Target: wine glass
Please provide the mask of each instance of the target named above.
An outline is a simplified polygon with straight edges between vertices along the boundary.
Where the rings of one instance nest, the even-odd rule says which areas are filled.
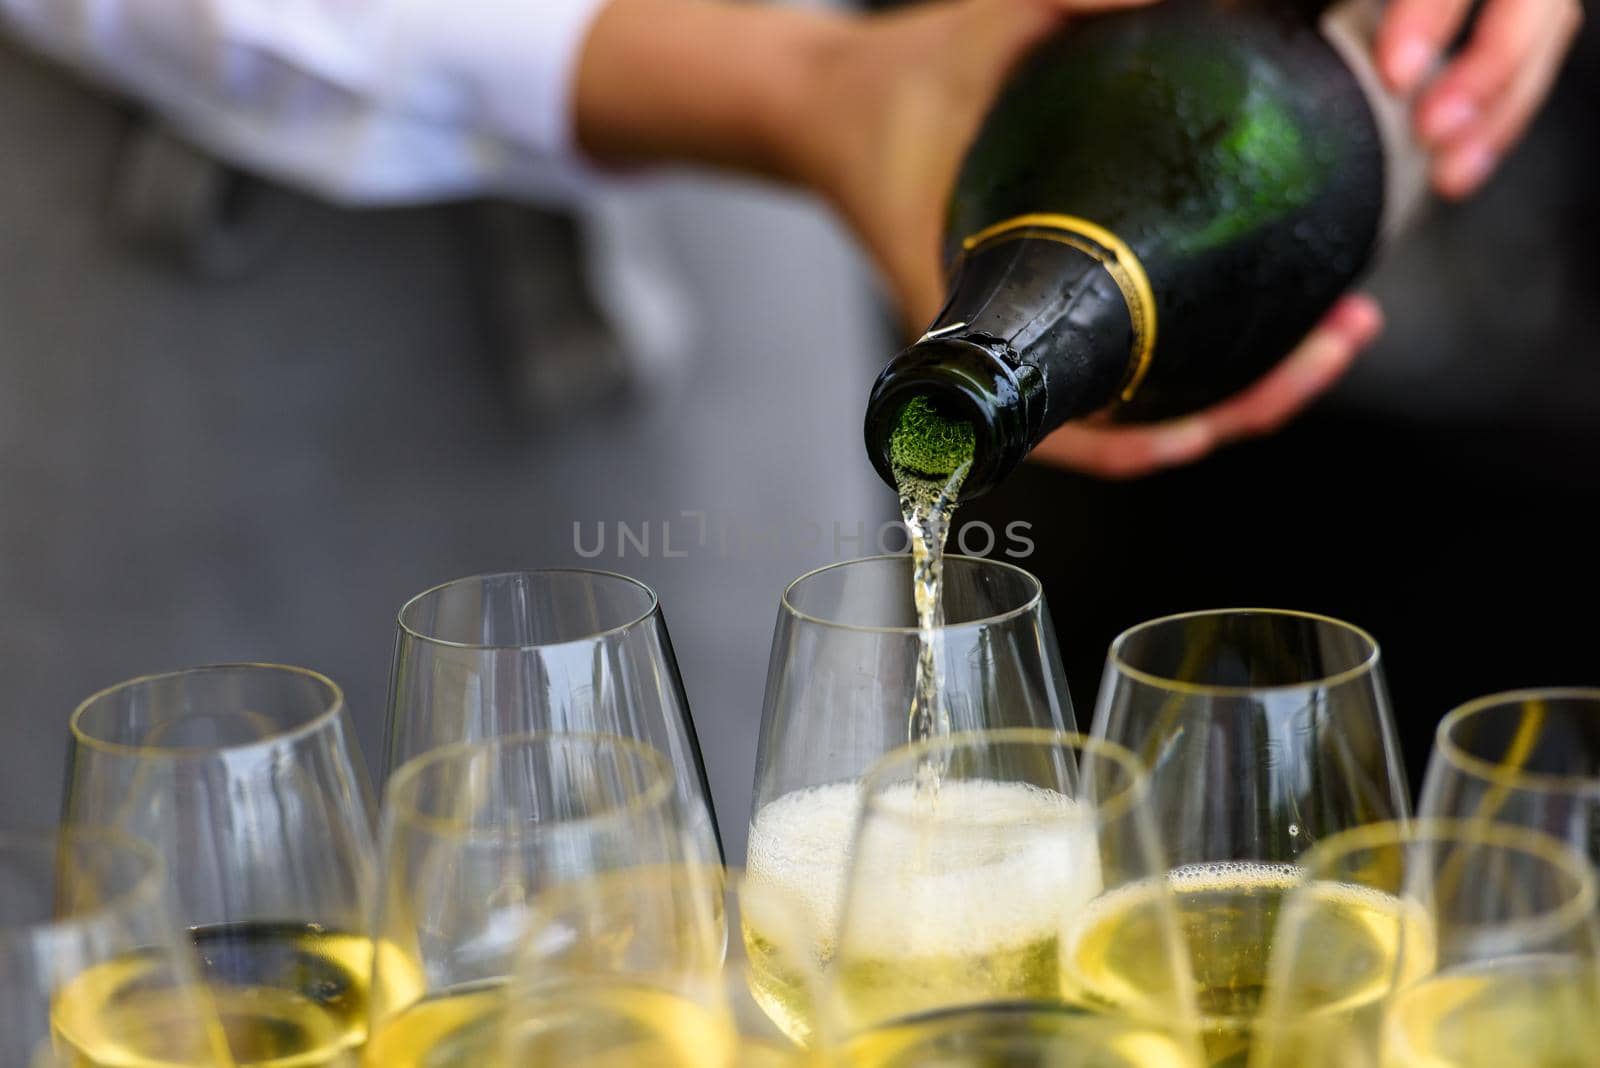
[[[863,1065],[945,1063],[962,1049],[987,1048],[1027,1065],[1024,1051],[1078,1048],[1098,1052],[1073,1063],[1184,1064],[1197,1053],[1191,984],[1154,828],[1148,820],[1146,778],[1131,755],[1117,746],[1062,732],[1011,729],[960,734],[910,746],[885,757],[862,781],[863,802],[823,1014],[829,1037]],[[1135,967],[1140,983],[1126,981]]]
[[[1600,864],[1600,690],[1553,689],[1513,692],[1484,698],[1455,709],[1441,722],[1425,779],[1419,813],[1423,817],[1490,820],[1534,828],[1565,840]]]
[[[770,883],[800,902],[812,932],[819,967],[826,964],[838,924],[839,896],[858,807],[860,776],[876,759],[908,742],[921,643],[913,598],[911,558],[903,555],[875,557],[828,566],[797,579],[783,593],[771,657],[760,737],[747,865],[749,881]],[[1075,722],[1056,642],[1039,581],[1018,567],[984,559],[948,555],[943,563],[945,625],[935,634],[936,664],[953,730],[1012,727],[1070,730]],[[774,985],[765,998],[788,1034],[805,1043],[813,1026],[810,1009],[798,987],[790,991],[776,969],[765,970]]]
[[[1583,856],[1555,838],[1522,827],[1481,821],[1423,820],[1361,827],[1329,838],[1303,858],[1307,878],[1284,902],[1251,1068],[1542,1068],[1592,1063],[1600,1043],[1600,932],[1595,923],[1595,876]]]
[[[830,1068],[1106,1068],[1203,1068],[1197,1046],[1166,1028],[1142,1025],[1114,1016],[1091,1016],[1070,1007],[1035,1004],[999,1004],[991,1006],[939,1013],[868,1032],[848,1043],[829,1063]]]
[[[504,1059],[507,1064],[559,1064],[576,1068],[646,1065],[656,1068],[799,1068],[809,1057],[785,1037],[752,999],[741,931],[758,930],[773,954],[797,948],[793,913],[768,885],[748,884],[738,873],[703,865],[639,869],[563,885],[536,900],[532,926],[510,1010]]]
[[[103,1066],[146,1065],[156,1068],[230,1068],[212,1004],[197,984],[187,941],[171,917],[160,858],[147,845],[100,832],[69,831],[42,835],[0,834],[0,1068],[99,1068]]]
[[[386,792],[383,841],[385,876],[377,929],[378,953],[373,982],[373,1037],[365,1062],[373,1068],[472,1066],[497,1061],[512,978],[528,938],[536,899],[569,882],[589,887],[605,879],[621,893],[651,872],[683,866],[696,855],[666,759],[660,752],[628,739],[610,735],[534,733],[438,748],[406,764],[392,777]],[[604,933],[608,946],[643,945],[648,938],[709,953],[706,929],[717,890],[697,894],[633,894],[625,899],[634,912],[612,916],[617,925]]]
[[[163,860],[176,918],[189,929],[201,976],[215,1001],[233,1058],[240,1065],[342,1068],[352,1064],[366,1037],[372,944],[368,935],[375,871],[371,793],[342,694],[336,684],[314,672],[292,667],[248,664],[201,668],[132,680],[88,698],[72,716],[64,823],[111,829],[152,845]]]
[[[722,913],[728,948],[723,973],[727,1012],[741,1041],[738,1068],[821,1068],[820,1051],[802,1049],[779,1025],[758,996],[764,988],[757,968],[780,972],[792,983],[801,983],[806,1004],[820,1000],[822,975],[816,969],[812,933],[805,921],[804,905],[772,882],[751,880],[746,873],[731,868],[725,872],[726,893]]]
[[[670,759],[687,815],[707,861],[722,859],[709,787],[687,700],[658,598],[648,586],[620,575],[584,570],[544,570],[484,575],[450,582],[417,595],[400,610],[386,726],[386,775],[412,758],[440,746],[539,731],[598,732],[633,738],[661,751]]]
[[[1408,816],[1409,799],[1375,640],[1358,628],[1325,617],[1286,611],[1238,610],[1192,613],[1140,624],[1118,637],[1110,649],[1092,734],[1128,746],[1150,770],[1152,814],[1162,833],[1180,920],[1192,958],[1208,1058],[1214,1064],[1242,1063],[1250,1041],[1282,895],[1301,881],[1299,858],[1319,840],[1349,827]]]

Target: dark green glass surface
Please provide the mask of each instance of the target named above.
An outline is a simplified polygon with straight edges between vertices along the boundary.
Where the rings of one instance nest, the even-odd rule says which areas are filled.
[[[1360,83],[1318,28],[1317,3],[1256,0],[1170,0],[1152,8],[1077,22],[1030,57],[1010,81],[971,148],[951,201],[948,232],[953,265],[950,300],[926,338],[894,359],[875,387],[867,421],[867,445],[881,471],[887,471],[887,444],[901,410],[915,395],[978,427],[978,454],[966,495],[974,497],[1003,477],[1045,434],[1067,420],[1112,406],[1121,420],[1142,421],[1190,412],[1245,388],[1289,352],[1366,266],[1377,240],[1384,207],[1384,159],[1380,135]],[[1060,242],[1025,236],[961,253],[963,239],[1009,219],[1038,213],[1078,216],[1110,231],[1134,250],[1157,298],[1157,342],[1148,374],[1130,400],[1122,399],[1133,356],[1133,325],[1121,290],[1096,260]]]

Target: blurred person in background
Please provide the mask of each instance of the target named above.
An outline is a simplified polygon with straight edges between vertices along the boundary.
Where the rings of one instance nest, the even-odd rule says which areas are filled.
[[[441,367],[475,337],[461,309],[472,295],[432,261],[457,238],[439,215],[406,216],[373,233],[315,208],[294,209],[282,186],[340,205],[404,205],[483,196],[557,203],[575,212],[577,232],[544,216],[496,216],[475,231],[490,249],[484,286],[506,288],[501,326],[529,347],[534,412],[591,411],[602,369],[650,381],[692,345],[665,237],[615,192],[658,163],[702,163],[813,190],[834,207],[876,261],[909,331],[928,321],[942,297],[938,224],[962,151],[1009,68],[1031,45],[1077,16],[1142,0],[946,0],[880,16],[702,0],[496,0],[457,6],[385,0],[0,0],[0,29],[159,115],[118,153],[89,152],[114,172],[122,217],[209,277],[242,275],[295,212],[323,223],[301,240],[316,252],[260,295],[195,294],[113,264],[102,287],[80,272],[91,256],[81,225],[42,257],[40,229],[12,236],[1,282],[19,309],[60,307],[10,343],[54,350],[47,389],[0,389],[0,479],[21,490],[0,518],[0,580],[16,626],[0,623],[12,673],[42,672],[22,704],[51,711],[116,678],[185,661],[262,654],[365,675],[354,702],[374,738],[385,624],[404,595],[458,573],[560,561],[529,525],[658,492],[693,506],[692,487],[720,479],[760,510],[780,499],[889,501],[858,445],[859,411],[881,353],[832,291],[783,282],[792,317],[721,322],[746,362],[758,345],[777,366],[706,389],[694,412],[628,432],[609,420],[573,445],[507,446]],[[1083,719],[1107,640],[1121,625],[1174,610],[1253,600],[1337,612],[1372,627],[1411,677],[1443,671],[1426,642],[1463,618],[1432,619],[1442,587],[1465,594],[1504,563],[1465,550],[1430,558],[1425,535],[1396,536],[1399,511],[1454,485],[1458,517],[1480,481],[1507,486],[1520,471],[1500,441],[1469,453],[1448,433],[1419,448],[1416,399],[1440,374],[1417,377],[1382,433],[1366,417],[1321,415],[1269,448],[1246,447],[1140,484],[1102,481],[1192,463],[1221,444],[1277,429],[1335,382],[1381,326],[1377,304],[1352,296],[1268,380],[1210,412],[1156,428],[1067,427],[1038,456],[1080,475],[1033,466],[973,512],[1033,520],[1040,552],[1027,563],[1049,582]],[[1478,191],[1529,123],[1555,78],[1580,19],[1576,0],[1394,0],[1378,45],[1380,65],[1396,92],[1418,90],[1417,135],[1433,149],[1438,192],[1457,199]],[[781,563],[747,577],[752,599],[737,611],[697,605],[713,573],[727,602],[740,564],[694,561],[682,567],[611,562],[663,587],[690,679],[731,679],[713,702],[691,692],[702,717],[747,727],[728,754],[707,753],[721,804],[743,812],[768,612],[781,581],[803,569]],[[3,146],[18,226],[46,228],[93,188],[74,153],[30,179],[30,159]],[[100,129],[47,117],[75,107],[41,79],[0,70],[10,121],[37,145],[68,146]],[[1395,267],[1413,278],[1499,257],[1449,247],[1471,230],[1445,218]],[[1417,332],[1416,311],[1459,321],[1458,278],[1446,275],[1431,306],[1401,285],[1388,312]],[[792,231],[750,234],[748,255],[795,258],[798,282],[842,262],[796,251]],[[1442,689],[1397,681],[1402,715],[1437,718]],[[75,435],[88,435],[108,472],[74,488]],[[1535,525],[1506,521],[1506,557],[1533,560]],[[56,744],[60,718],[41,712],[24,752]],[[582,245],[560,270],[526,253],[528,245]],[[1481,617],[1484,659],[1519,623]],[[772,404],[805,410],[790,429],[772,428]],[[561,337],[556,321],[589,304],[592,315]],[[258,356],[241,371],[219,356],[243,345]],[[719,199],[708,224],[742,236]],[[98,345],[114,351],[77,363],[59,356]],[[1457,37],[1466,41],[1436,77],[1433,69]],[[1478,685],[1483,672],[1458,671],[1451,684]],[[1435,580],[1411,586],[1421,556]]]

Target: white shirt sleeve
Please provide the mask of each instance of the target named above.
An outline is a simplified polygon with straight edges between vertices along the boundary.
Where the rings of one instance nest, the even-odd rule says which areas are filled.
[[[187,136],[227,159],[327,197],[353,203],[413,201],[491,192],[509,195],[565,195],[574,191],[582,168],[573,143],[571,97],[577,61],[593,18],[605,0],[0,0],[0,26],[27,43],[149,103]]]

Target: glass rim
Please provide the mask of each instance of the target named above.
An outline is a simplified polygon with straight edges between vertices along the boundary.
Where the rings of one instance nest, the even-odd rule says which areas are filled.
[[[1288,693],[1317,688],[1333,688],[1371,674],[1377,669],[1381,659],[1381,647],[1371,633],[1359,626],[1327,615],[1301,610],[1255,607],[1237,607],[1200,610],[1167,615],[1136,624],[1126,629],[1113,640],[1108,653],[1107,665],[1119,674],[1143,685],[1182,695],[1220,697],[1244,697],[1261,694]],[[1291,683],[1252,686],[1194,683],[1170,678],[1133,666],[1124,656],[1125,643],[1146,631],[1180,622],[1211,617],[1246,616],[1266,616],[1282,619],[1297,619],[1323,625],[1354,636],[1366,646],[1367,652],[1358,664],[1340,671]]]
[[[632,738],[598,732],[537,731],[445,745],[417,755],[395,770],[383,794],[384,825],[412,827],[438,837],[470,838],[479,833],[492,833],[496,840],[519,839],[585,828],[660,809],[671,803],[675,795],[675,776],[666,756],[656,748]],[[506,825],[473,825],[462,819],[422,813],[414,797],[402,797],[416,790],[419,780],[427,771],[445,764],[534,745],[553,749],[555,744],[584,744],[597,748],[603,746],[627,753],[644,767],[649,778],[643,789],[619,803],[610,804],[602,811],[574,818],[523,825],[526,830],[508,836]]]
[[[61,826],[53,830],[24,831],[0,830],[0,855],[36,852],[57,859],[63,846],[77,843],[96,846],[137,858],[144,868],[128,886],[89,907],[77,909],[45,921],[10,923],[0,916],[0,941],[29,937],[44,932],[80,928],[99,919],[122,914],[137,903],[158,897],[166,889],[166,876],[161,855],[149,842],[100,827]]]
[[[914,768],[931,754],[981,747],[1027,746],[1037,748],[1069,749],[1108,760],[1131,777],[1109,800],[1093,803],[1093,823],[1100,828],[1125,817],[1148,795],[1148,769],[1133,752],[1119,743],[1074,731],[1057,731],[1046,728],[1014,727],[991,730],[962,731],[898,747],[886,753],[871,765],[860,779],[861,803],[857,824],[864,824],[869,810],[898,822],[917,822],[921,818],[915,813],[882,808],[874,804],[874,798],[882,795],[890,780],[890,771],[903,766]],[[957,818],[952,825],[960,827],[964,822]],[[991,826],[974,822],[970,826]],[[896,776],[894,781],[903,781],[903,777]]]
[[[87,748],[119,756],[181,760],[295,742],[320,732],[336,722],[346,707],[343,689],[328,676],[313,669],[283,664],[241,661],[192,667],[134,677],[101,689],[80,702],[69,719],[69,731],[73,741]],[[295,676],[312,681],[323,689],[326,698],[325,707],[302,723],[274,731],[259,738],[234,744],[177,747],[154,745],[135,745],[110,741],[87,730],[82,723],[90,711],[104,701],[134,689],[165,681],[214,674],[251,674]]]
[[[917,625],[877,626],[847,623],[823,618],[801,610],[794,604],[791,596],[800,585],[828,572],[882,561],[903,561],[909,566],[914,558],[908,553],[886,553],[834,562],[813,569],[799,576],[786,585],[780,598],[781,609],[786,615],[803,623],[853,633],[907,636],[918,636],[921,632]],[[1031,593],[1022,605],[981,618],[940,626],[939,633],[949,633],[999,626],[1032,613],[1043,603],[1044,592],[1042,582],[1033,574],[1020,566],[986,557],[957,554],[945,554],[944,562],[958,561],[1009,572],[1022,576],[1031,588]]]
[[[1348,858],[1376,849],[1435,844],[1475,845],[1521,853],[1561,871],[1575,883],[1579,890],[1557,907],[1536,915],[1494,924],[1469,926],[1488,927],[1558,929],[1586,921],[1600,905],[1600,881],[1587,858],[1558,838],[1532,827],[1484,820],[1440,818],[1415,818],[1364,824],[1335,833],[1315,845],[1297,861],[1305,874],[1304,885],[1332,880],[1325,872],[1334,858]]]
[[[540,569],[509,570],[465,576],[434,585],[408,598],[397,612],[396,621],[398,629],[412,640],[443,648],[484,652],[506,652],[548,649],[593,642],[627,632],[660,614],[660,599],[654,588],[640,580],[621,573],[600,569],[574,568],[546,568]],[[453,641],[425,633],[407,622],[407,613],[415,606],[452,588],[499,579],[527,577],[533,576],[581,576],[618,581],[643,592],[648,602],[640,614],[621,624],[591,633],[558,641],[505,644]]]
[[[1494,785],[1540,793],[1585,793],[1600,794],[1600,775],[1585,775],[1519,770],[1471,753],[1451,733],[1463,723],[1476,717],[1522,706],[1533,700],[1554,700],[1592,703],[1600,717],[1600,689],[1577,687],[1553,687],[1506,691],[1474,699],[1451,710],[1440,722],[1435,734],[1435,745],[1442,758],[1459,769]]]

